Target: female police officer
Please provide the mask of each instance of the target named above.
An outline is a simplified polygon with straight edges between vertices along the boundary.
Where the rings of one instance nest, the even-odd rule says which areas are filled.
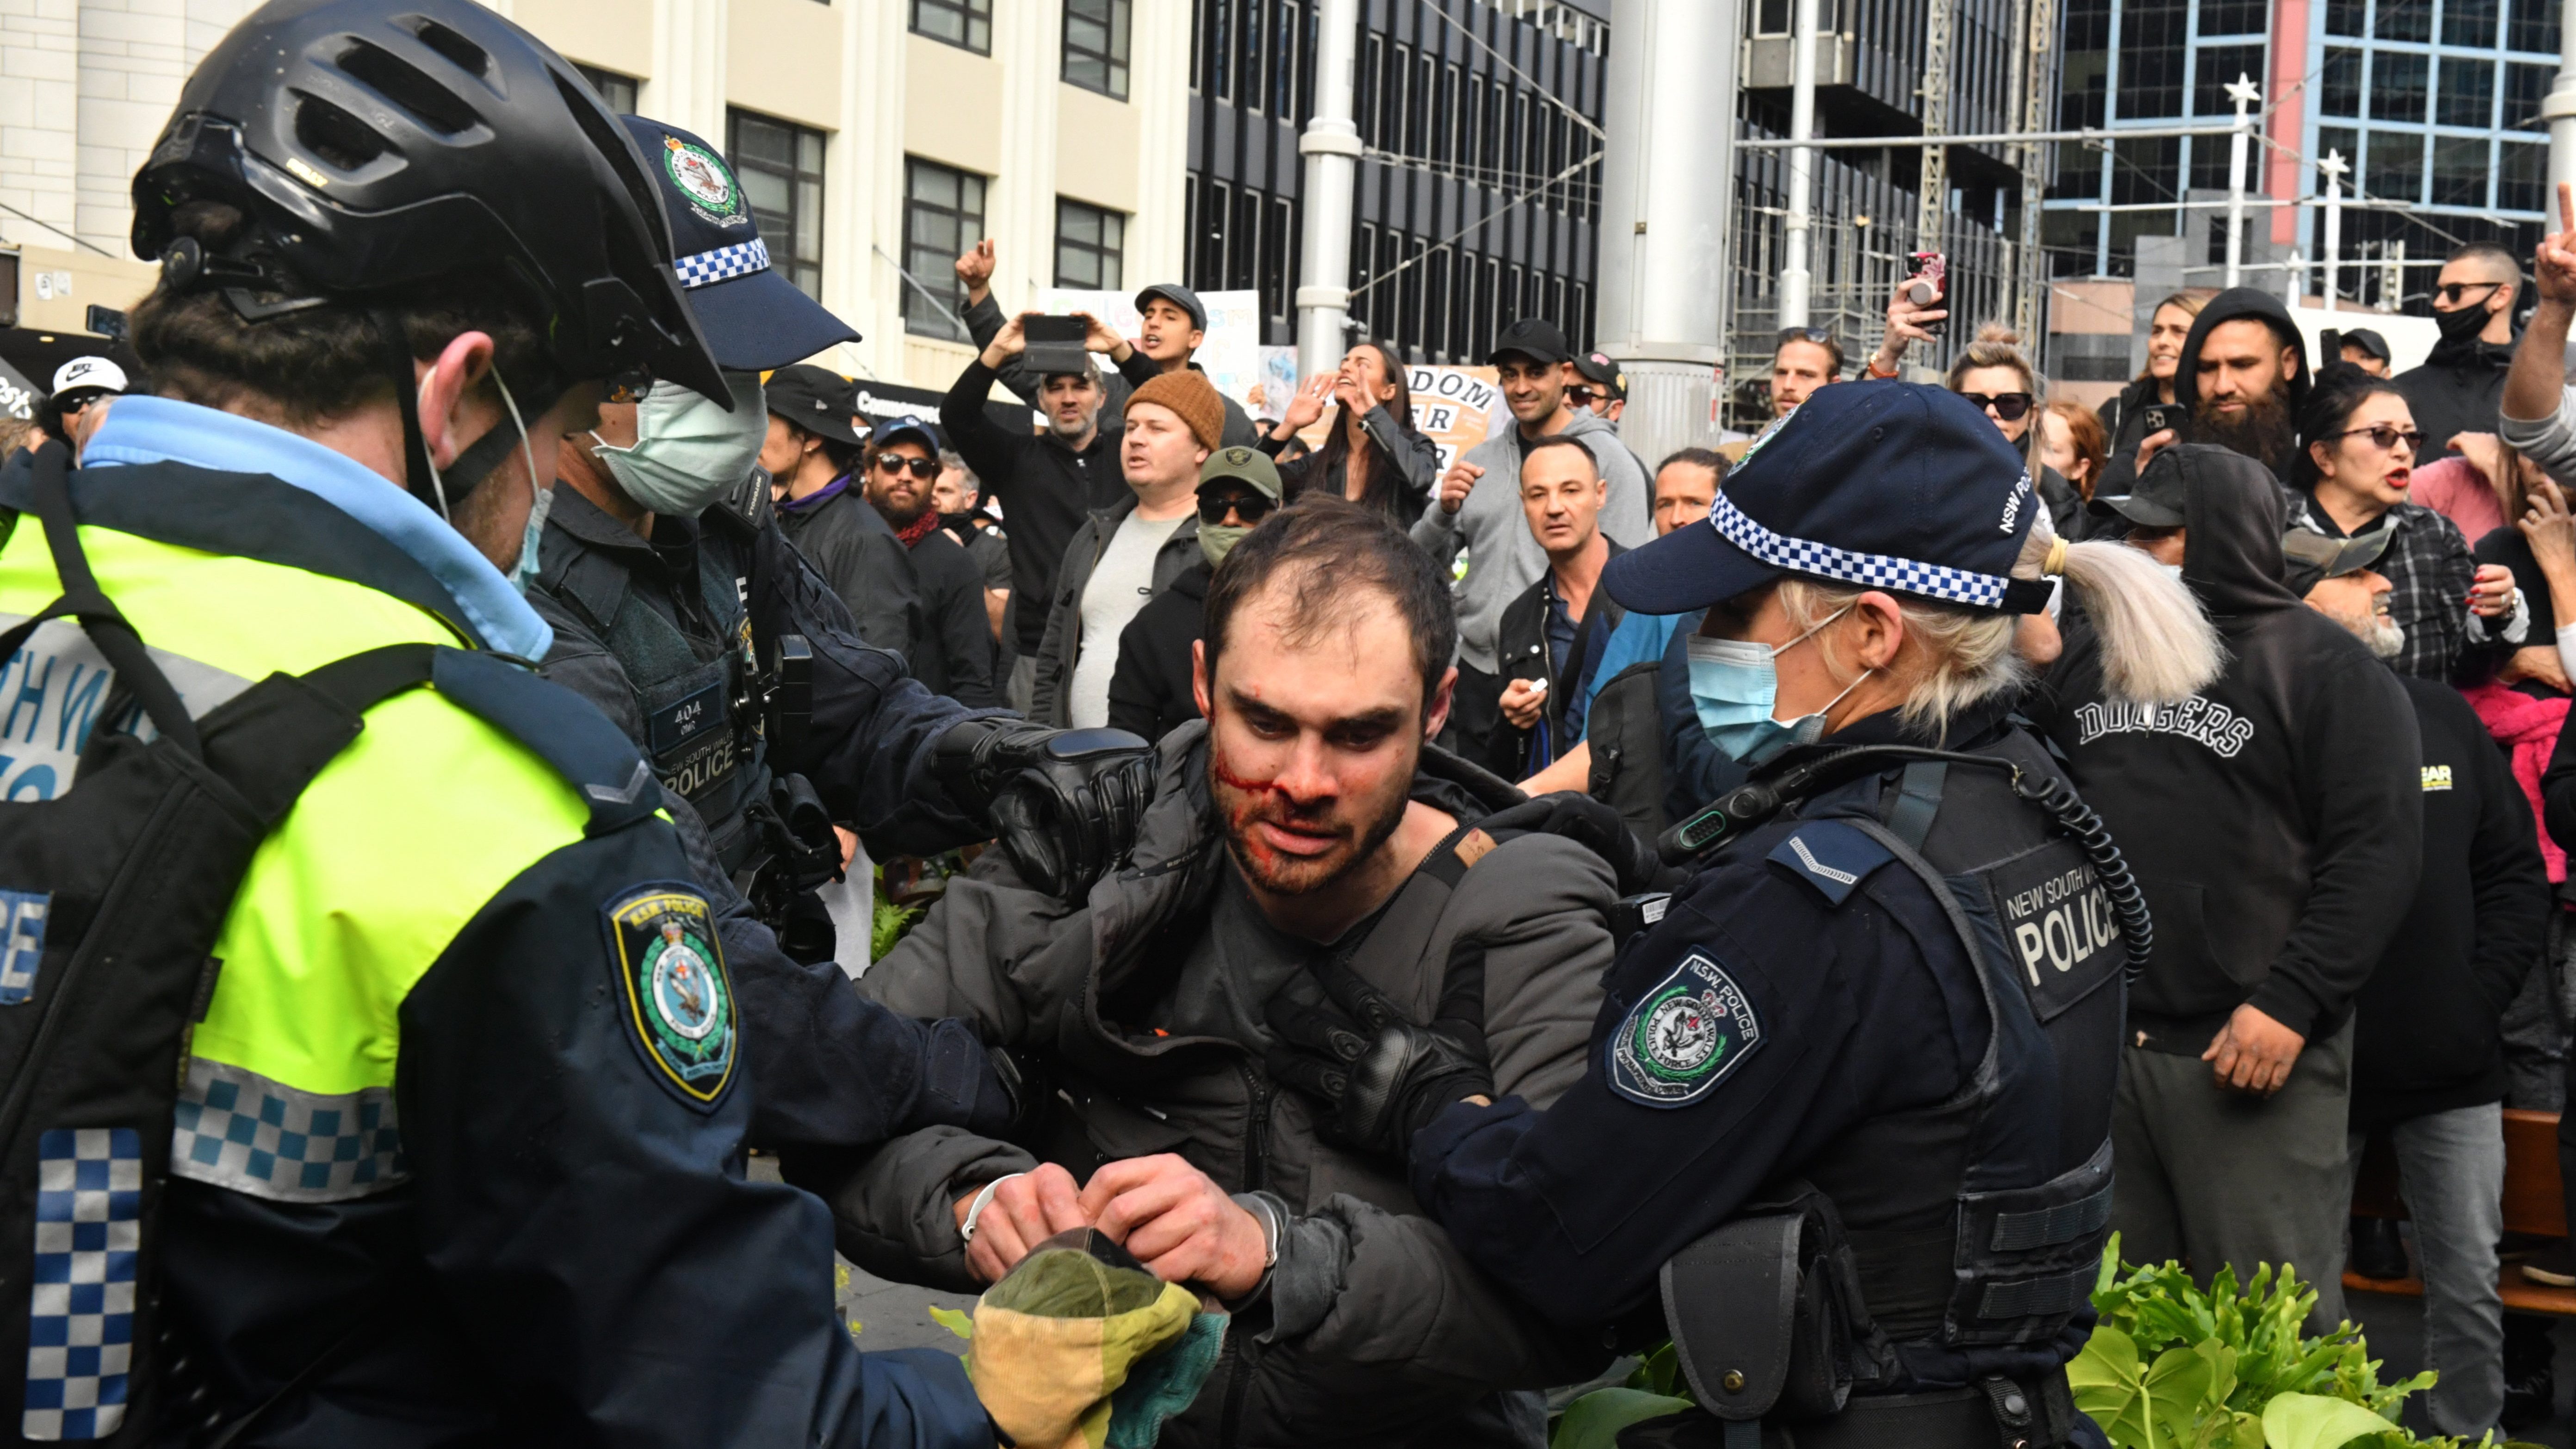
[[[1604,584],[1632,612],[1710,611],[1689,652],[1693,698],[1713,743],[1756,768],[1753,781],[1679,827],[1702,867],[1613,967],[1585,1081],[1547,1110],[1462,1096],[1461,1045],[1384,1019],[1346,1064],[1349,1093],[1388,1102],[1410,1137],[1415,1193],[1479,1264],[1563,1322],[1615,1326],[1635,1341],[1671,1332],[1702,1407],[1661,1442],[1753,1444],[1763,1422],[1794,1423],[1798,1446],[2065,1443],[2078,1428],[2061,1368],[2083,1341],[2110,1197],[2109,1123],[2127,962],[2146,948],[2146,920],[2115,850],[2040,746],[2006,717],[2025,667],[2012,647],[2017,616],[2045,608],[2055,574],[2073,585],[2125,695],[2148,701],[2186,697],[2217,672],[2216,640],[2183,588],[2126,545],[2056,541],[2021,460],[1978,412],[1937,388],[1886,384],[1821,390],[1731,473],[1710,519],[1616,560]]]

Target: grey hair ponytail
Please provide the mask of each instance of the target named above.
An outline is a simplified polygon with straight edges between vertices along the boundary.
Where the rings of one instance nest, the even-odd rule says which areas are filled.
[[[2190,590],[2144,552],[2123,542],[2097,541],[2060,544],[2044,510],[2036,521],[2013,572],[2023,578],[2058,572],[2087,612],[2100,643],[2104,686],[2117,699],[2134,702],[2173,702],[2192,695],[2216,679],[2228,660],[2222,640]]]

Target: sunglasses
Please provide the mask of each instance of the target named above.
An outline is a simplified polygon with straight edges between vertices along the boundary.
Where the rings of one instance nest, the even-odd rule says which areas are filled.
[[[2427,435],[2416,429],[2401,429],[2391,424],[2384,423],[2366,428],[2351,429],[2332,435],[2336,439],[2362,435],[2368,436],[2375,447],[2382,451],[2390,451],[2402,439],[2412,452],[2421,452]]]
[[[2454,307],[2459,306],[2467,293],[2473,290],[2488,294],[2500,288],[2504,283],[2466,283],[2454,282],[2436,286],[2433,290],[2434,294]]]
[[[1990,395],[1975,393],[1960,393],[1963,398],[1982,410],[1991,410],[1997,418],[2007,422],[2019,420],[2029,412],[2034,402],[2032,394],[2025,392],[2009,392],[2004,394]]]
[[[1236,514],[1246,526],[1256,525],[1272,513],[1276,506],[1269,500],[1256,494],[1227,492],[1211,496],[1203,496],[1198,501],[1198,512],[1201,523],[1211,526],[1222,526],[1229,512]]]
[[[937,478],[941,466],[937,459],[923,458],[910,458],[899,455],[881,454],[875,461],[876,468],[890,477],[899,476],[908,470],[914,478],[927,481]]]
[[[1795,341],[1804,341],[1822,346],[1833,346],[1834,334],[1830,329],[1811,327],[1788,327],[1780,330],[1774,346]]]

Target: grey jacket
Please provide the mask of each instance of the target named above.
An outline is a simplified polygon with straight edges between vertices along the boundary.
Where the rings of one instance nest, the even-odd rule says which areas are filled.
[[[1128,362],[1104,369],[1101,378],[1104,395],[1100,426],[1112,431],[1123,424],[1125,403],[1135,388],[1159,373],[1161,365],[1133,349]],[[968,308],[962,317],[978,350],[989,346],[1008,321],[989,291],[983,301]],[[1040,389],[1044,378],[1021,356],[1008,360],[995,376],[1005,387],[1032,407],[1041,407]],[[1221,446],[1254,446],[1262,437],[1261,429],[1232,397],[1219,393],[1225,412]],[[1204,372],[1195,362],[1189,367]]]
[[[1546,570],[1546,556],[1530,532],[1518,494],[1522,449],[1516,426],[1505,426],[1463,456],[1486,471],[1454,515],[1443,511],[1435,499],[1411,529],[1411,537],[1445,565],[1463,545],[1469,553],[1469,569],[1456,588],[1461,663],[1490,674],[1496,672],[1501,613]],[[1651,486],[1636,458],[1618,438],[1615,426],[1579,408],[1560,435],[1581,439],[1591,446],[1609,489],[1599,526],[1610,538],[1629,548],[1651,541]]]
[[[1083,644],[1082,598],[1096,565],[1122,521],[1137,507],[1133,492],[1111,508],[1094,510],[1070,541],[1056,577],[1056,594],[1051,601],[1036,662],[1030,718],[1058,728],[1070,728],[1070,687]],[[1204,558],[1196,539],[1196,514],[1186,516],[1157,552],[1152,573],[1152,592],[1159,597],[1179,575]],[[1114,650],[1118,641],[1111,639],[1105,644]]]
[[[1151,1019],[1136,980],[1170,971],[1167,992],[1225,991],[1237,982],[1207,945],[1209,911],[1231,863],[1210,824],[1204,723],[1192,721],[1161,743],[1161,776],[1130,867],[1101,882],[1079,908],[1019,886],[999,852],[989,852],[859,984],[861,992],[905,1015],[963,1018],[986,1040],[1035,1061],[1059,1091],[1029,1150],[947,1128],[927,1129],[877,1150],[850,1178],[827,1187],[844,1253],[871,1271],[903,1281],[971,1289],[952,1215],[955,1198],[1045,1157],[1083,1178],[1108,1160],[1175,1151],[1230,1190],[1274,1193],[1290,1215],[1266,1298],[1235,1317],[1224,1360],[1190,1412],[1165,1430],[1166,1446],[1510,1443],[1494,1425],[1495,1392],[1581,1381],[1609,1357],[1596,1339],[1555,1329],[1478,1272],[1412,1200],[1401,1165],[1345,1152],[1316,1136],[1309,1102],[1268,1078],[1260,999],[1242,1001],[1233,1037],[1165,1035],[1117,1020]],[[1511,836],[1466,864],[1484,836],[1442,845],[1395,898],[1351,965],[1417,1021],[1429,1021],[1454,970],[1481,970],[1486,1032],[1498,1089],[1546,1106],[1580,1079],[1612,945],[1604,921],[1616,888],[1600,859],[1560,836]],[[1440,752],[1427,750],[1414,795],[1471,823],[1518,792]]]

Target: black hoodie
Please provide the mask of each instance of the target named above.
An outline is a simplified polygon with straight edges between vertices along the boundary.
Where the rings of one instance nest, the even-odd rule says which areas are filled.
[[[2198,361],[2209,332],[2221,323],[2254,316],[2267,322],[2296,354],[2296,366],[2288,382],[2286,405],[2290,419],[2295,420],[2310,391],[2313,375],[2303,338],[2285,306],[2276,296],[2252,288],[2238,287],[2219,292],[2197,316],[2179,357],[2175,385],[2176,401],[2187,409],[2196,410]],[[2125,448],[2113,448],[2096,496],[2121,496],[2131,491],[2136,484],[2135,451],[2140,438]]]
[[[2408,401],[2416,426],[2426,434],[2426,457],[2453,451],[2449,443],[2460,432],[2496,432],[2499,426],[2501,396],[2518,342],[2486,343],[2473,336],[2455,341],[2446,339],[2434,346],[2423,365],[2396,376],[2391,383]]]
[[[2035,723],[2059,745],[2080,795],[2102,815],[2139,879],[2155,924],[2153,952],[2129,1003],[2134,1045],[2198,1056],[2237,1005],[2247,1002],[2312,1040],[2338,1029],[2415,890],[2422,840],[2421,759],[2415,713],[2396,677],[2340,626],[2309,609],[2281,583],[2284,497],[2261,464],[2218,447],[2185,444],[2158,455],[2150,470],[2180,469],[2188,534],[2182,575],[2221,632],[2231,657],[2219,681],[2176,706],[2140,706],[2107,697],[2098,641],[2088,626],[2069,629],[2063,654],[2026,701]]]

